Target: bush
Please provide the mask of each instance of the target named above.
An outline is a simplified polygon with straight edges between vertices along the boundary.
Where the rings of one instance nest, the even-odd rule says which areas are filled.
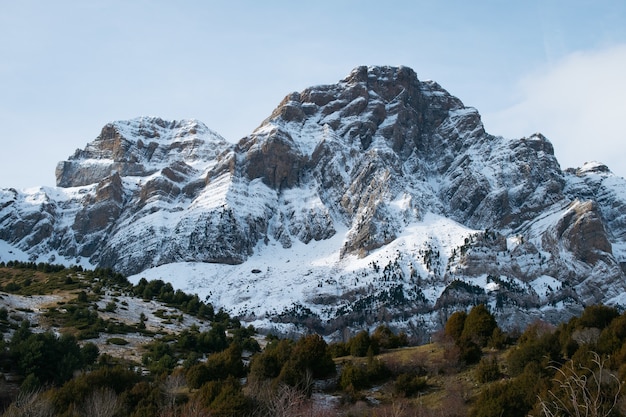
[[[111,338],[107,339],[107,344],[112,344],[122,346],[127,345],[129,342],[126,340],[122,338],[116,337]]]
[[[189,388],[195,389],[199,388],[211,380],[211,376],[207,367],[203,363],[199,363],[190,367],[186,374],[186,380]]]
[[[427,383],[426,378],[422,377],[413,373],[404,373],[399,375],[396,379],[394,384],[394,388],[397,393],[406,397],[412,396],[423,390],[427,387]]]
[[[369,333],[364,330],[355,335],[348,343],[349,344],[350,354],[357,357],[363,357],[367,355],[370,348],[375,355],[379,352],[379,348],[375,340],[371,340]]]
[[[398,335],[394,334],[389,327],[383,325],[379,325],[371,336],[372,341],[380,348],[387,349],[392,349],[408,345],[408,341],[407,337],[405,333],[401,333]]]
[[[291,355],[293,344],[290,340],[281,340],[279,341],[273,341],[267,345],[263,352],[253,356],[250,366],[250,377],[259,380],[272,379],[278,377],[284,365],[289,359]]]
[[[330,355],[327,344],[321,336],[314,334],[303,337],[297,341],[293,349],[290,361],[285,365],[299,369],[310,371],[314,378],[323,378],[333,374],[335,371],[335,365]]]
[[[453,341],[457,342],[461,337],[467,316],[467,314],[463,311],[457,311],[450,316],[447,321],[445,327],[444,331],[445,335],[451,337]]]
[[[244,395],[239,381],[233,377],[230,377],[224,381],[219,382],[213,381],[209,382],[201,387],[196,393],[195,398],[209,411],[211,416],[221,417],[225,417],[246,415],[252,408],[252,404]]]
[[[498,363],[495,357],[491,358],[484,358],[480,361],[475,370],[475,374],[476,378],[479,382],[484,383],[496,380],[501,376],[500,371]]]
[[[516,384],[512,381],[506,381],[487,386],[482,390],[477,399],[470,415],[472,417],[499,417],[503,416],[512,417],[525,417],[532,406],[525,401],[525,393],[517,389]]]
[[[615,308],[602,305],[596,305],[585,308],[580,318],[576,321],[577,327],[593,327],[603,329],[609,325],[613,319],[617,318],[619,314]]]
[[[480,304],[472,308],[464,322],[463,329],[461,337],[470,339],[480,347],[485,347],[493,334],[495,329],[498,327],[494,317],[484,305]]]
[[[349,362],[342,367],[341,373],[339,382],[342,389],[345,390],[352,388],[357,390],[365,388],[369,386],[370,381],[367,373],[365,369],[359,366],[355,366],[353,363]]]
[[[534,363],[540,368],[545,370],[551,363],[556,362],[560,359],[561,346],[557,335],[553,332],[548,331],[543,327],[541,323],[535,323],[527,328],[520,338],[516,347],[512,348],[507,357],[507,361],[509,373],[513,376],[521,374],[529,363]]]

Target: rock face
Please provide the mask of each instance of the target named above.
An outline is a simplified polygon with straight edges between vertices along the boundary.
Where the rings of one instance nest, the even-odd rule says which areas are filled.
[[[406,317],[417,317],[434,327],[451,311],[478,302],[490,303],[506,326],[540,317],[550,319],[577,312],[585,304],[603,302],[622,303],[620,296],[626,289],[626,182],[600,163],[562,171],[550,143],[541,133],[517,140],[488,135],[477,112],[433,82],[421,82],[413,70],[405,67],[358,67],[337,84],[318,86],[287,95],[272,114],[250,135],[231,145],[198,121],[168,121],[147,117],[107,124],[96,139],[57,166],[57,188],[24,192],[0,190],[0,239],[35,261],[87,262],[133,275],[161,265],[188,262],[246,265],[274,244],[287,255],[295,246],[337,241],[330,270],[312,258],[300,259],[310,279],[281,275],[287,287],[295,280],[309,284],[285,298],[284,311],[264,315],[265,321],[299,322],[290,306],[307,309],[328,332],[344,326],[376,322],[376,315],[408,327],[417,325]],[[241,312],[263,304],[252,297],[227,298],[245,285],[262,287],[257,278],[244,277],[231,283],[232,291],[221,288],[215,280],[204,283]],[[323,283],[335,282],[334,294],[329,294]],[[269,267],[264,279],[277,279]],[[423,228],[436,223],[436,229]]]

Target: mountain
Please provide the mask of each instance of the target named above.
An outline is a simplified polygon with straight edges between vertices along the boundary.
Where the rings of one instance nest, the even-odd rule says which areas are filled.
[[[479,114],[432,81],[420,81],[412,69],[405,67],[358,67],[337,84],[318,86],[288,95],[256,130],[233,145],[196,120],[170,121],[147,117],[107,124],[96,139],[56,166],[57,187],[0,191],[0,259],[19,259],[110,267],[137,280],[162,278],[187,291],[192,291],[261,328],[284,332],[308,329],[329,333],[386,322],[422,337],[442,324],[451,312],[480,302],[489,304],[505,328],[519,327],[538,318],[557,323],[581,312],[585,305],[600,303],[626,306],[626,181],[598,162],[562,171],[549,141],[539,133],[522,139],[508,139],[486,133]]]

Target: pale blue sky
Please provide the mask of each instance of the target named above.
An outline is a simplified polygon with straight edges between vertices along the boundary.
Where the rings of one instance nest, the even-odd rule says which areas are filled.
[[[231,141],[236,141],[256,128],[286,94],[314,85],[336,83],[358,65],[405,65],[413,68],[421,79],[432,79],[482,114],[487,132],[517,138],[541,131],[553,142],[562,167],[579,166],[590,159],[605,162],[615,173],[626,177],[626,136],[621,125],[626,116],[626,1],[402,1],[370,1],[342,0],[306,2],[286,1],[131,1],[0,0],[0,186],[21,188],[39,185],[55,185],[54,166],[96,137],[106,122],[149,115],[170,119],[196,118]]]

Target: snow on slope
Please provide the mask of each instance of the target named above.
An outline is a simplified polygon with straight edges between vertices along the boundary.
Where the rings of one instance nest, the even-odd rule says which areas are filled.
[[[454,250],[463,244],[465,239],[475,231],[443,217],[428,213],[423,221],[410,224],[395,241],[363,258],[350,256],[340,259],[338,255],[343,244],[347,230],[340,230],[330,239],[305,243],[296,240],[292,247],[287,249],[274,240],[259,244],[254,255],[240,265],[213,264],[192,262],[168,264],[146,270],[128,278],[133,284],[142,279],[161,279],[184,291],[198,294],[200,298],[209,301],[217,308],[223,308],[249,321],[254,325],[267,328],[267,319],[303,302],[320,316],[330,317],[335,310],[326,305],[321,305],[315,310],[313,300],[325,296],[339,296],[350,290],[367,287],[378,278],[372,271],[372,265],[377,264],[383,267],[406,254],[407,263],[403,269],[416,268],[421,276],[433,275],[425,265],[416,265],[410,261],[421,250],[431,248],[442,254],[441,259],[448,259]],[[426,296],[434,303],[445,287],[443,281]]]

